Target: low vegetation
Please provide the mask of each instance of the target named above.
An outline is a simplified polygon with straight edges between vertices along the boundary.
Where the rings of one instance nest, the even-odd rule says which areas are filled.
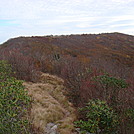
[[[83,108],[80,109],[80,111],[83,115],[83,120],[80,120],[74,123],[77,125],[75,126],[80,128],[80,132],[82,133],[91,132],[89,133],[100,134],[117,134],[118,132],[118,127],[119,123],[117,114],[114,111],[114,110],[107,105],[106,102],[99,100],[90,100],[88,104]]]
[[[116,133],[121,134],[125,134],[127,133],[132,134],[134,130],[132,125],[130,124],[134,124],[133,120],[134,120],[132,112],[134,109],[134,101],[133,97],[134,95],[134,91],[132,85],[132,83],[127,83],[124,79],[118,78],[115,77],[101,70],[93,70],[93,68],[89,68],[88,66],[83,66],[81,63],[82,67],[81,67],[79,63],[79,68],[76,68],[76,63],[75,65],[71,64],[71,68],[70,66],[66,66],[66,70],[64,70],[64,74],[65,84],[67,88],[67,96],[69,96],[69,100],[77,107],[85,107],[82,109],[84,109],[88,110],[91,106],[93,110],[94,109],[92,114],[92,110],[89,111],[88,115],[91,114],[91,116],[96,116],[93,118],[89,116],[85,115],[84,120],[82,120],[83,118],[83,112],[80,112],[79,116],[80,120],[80,121],[77,122],[77,127],[80,127],[82,130],[82,132],[86,131],[98,134],[102,133],[102,134],[106,133],[108,134],[115,133],[114,129],[110,129],[111,126],[110,126],[109,121],[105,115],[107,115],[107,114],[103,105],[98,105],[100,102],[100,104],[104,101],[109,108],[114,110],[110,113],[110,109],[109,114],[111,114],[115,113],[118,118],[119,116],[118,121],[116,120],[119,124],[118,125],[114,122],[116,124],[114,127],[116,127],[117,128]],[[105,116],[106,118],[105,123],[109,125],[108,127],[111,131],[106,130],[106,132],[102,130],[97,126],[99,122],[95,120],[101,116]],[[92,106],[93,103],[93,106],[98,107],[97,109],[98,114],[94,112],[96,112],[94,108]],[[111,115],[111,121],[113,120],[114,121],[114,117]],[[128,117],[128,111],[131,111]],[[102,108],[104,111],[103,113],[101,110]],[[88,103],[88,106],[86,106],[86,103]],[[96,102],[91,101],[92,99]],[[91,127],[92,125],[96,128]],[[101,101],[96,101],[99,99]],[[102,114],[100,116],[99,113],[100,113]],[[94,115],[96,114],[99,116]],[[97,124],[94,123],[96,122]]]
[[[4,61],[0,61],[0,133],[3,134],[18,134],[16,133],[28,134],[29,132],[29,124],[26,114],[27,116],[28,109],[30,105],[30,99],[28,96],[26,91],[24,91],[24,86],[22,85],[22,81],[18,80],[15,78],[11,76],[11,69],[10,65],[6,62]]]

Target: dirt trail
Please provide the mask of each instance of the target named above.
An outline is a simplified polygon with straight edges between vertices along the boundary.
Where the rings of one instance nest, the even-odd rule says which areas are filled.
[[[64,87],[63,85],[64,81],[58,77],[47,74],[42,74],[40,79],[38,83],[30,83],[32,82],[26,83],[25,81],[24,86],[25,86],[28,93],[33,99],[34,101],[32,104],[31,112],[30,117],[34,126],[34,128],[39,130],[39,134],[45,133],[45,128],[48,123],[53,123],[58,124],[58,132],[61,134],[70,134],[74,133],[72,131],[74,128],[73,123],[76,117],[75,114],[75,110],[72,105],[73,104],[69,103],[65,96],[63,95]]]

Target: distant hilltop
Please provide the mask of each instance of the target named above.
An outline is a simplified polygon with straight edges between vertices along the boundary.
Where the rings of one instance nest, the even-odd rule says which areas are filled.
[[[65,35],[61,35],[55,36],[57,35],[43,36],[21,37],[10,39],[4,43],[0,46],[0,51],[1,59],[3,56],[3,58],[11,61],[11,56],[16,58],[12,58],[12,60],[18,58],[19,54],[22,59],[21,61],[22,63],[23,59],[27,59],[32,58],[34,62],[33,64],[43,68],[45,69],[44,65],[45,66],[49,68],[49,69],[48,73],[52,69],[51,65],[45,65],[48,61],[50,62],[54,60],[65,61],[66,58],[70,57],[75,60],[77,59],[78,60],[84,63],[88,63],[92,66],[96,68],[100,68],[104,69],[109,72],[109,71],[114,70],[128,70],[128,69],[133,67],[134,65],[134,36],[116,32],[114,33],[90,34],[85,34]]]

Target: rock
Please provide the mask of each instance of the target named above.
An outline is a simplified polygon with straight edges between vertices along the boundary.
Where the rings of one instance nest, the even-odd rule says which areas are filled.
[[[77,134],[81,134],[80,128],[76,128],[75,131],[76,129]],[[84,134],[95,134],[93,133],[87,132]]]
[[[46,125],[45,134],[59,134],[57,131],[58,125],[57,125],[53,123],[49,123]]]

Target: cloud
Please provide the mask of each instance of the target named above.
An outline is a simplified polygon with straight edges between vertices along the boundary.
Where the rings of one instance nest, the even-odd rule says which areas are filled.
[[[133,34],[134,28],[133,23],[134,25],[134,0],[4,0],[0,0],[0,42],[6,41],[5,39],[16,36],[27,35],[44,35],[49,34],[82,33],[86,32],[91,33],[109,32],[118,31],[118,32],[123,31],[130,34]]]
[[[133,0],[112,0],[112,2],[121,3],[119,4],[124,4],[132,2],[134,2]]]

